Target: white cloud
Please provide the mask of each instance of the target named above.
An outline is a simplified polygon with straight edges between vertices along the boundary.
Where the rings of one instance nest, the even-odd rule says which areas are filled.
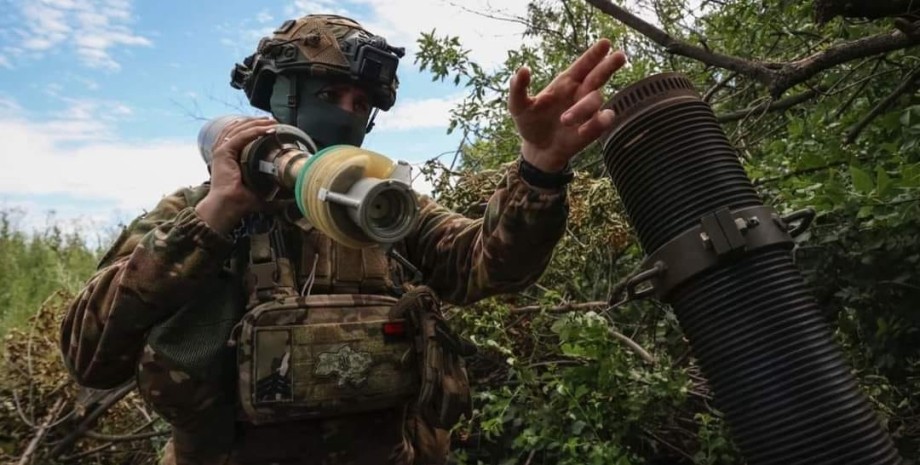
[[[142,144],[130,143],[117,138],[112,124],[114,120],[130,112],[130,107],[80,100],[71,102],[71,106],[60,113],[60,117],[52,120],[32,121],[2,110],[6,108],[16,109],[18,105],[15,101],[0,100],[0,140],[4,140],[4,149],[0,154],[0,160],[5,168],[0,171],[0,198],[29,198],[60,196],[64,209],[56,209],[59,217],[66,219],[81,217],[111,221],[113,212],[121,212],[119,219],[129,218],[153,207],[161,197],[182,186],[195,185],[207,179],[207,172],[193,141],[150,140]],[[32,212],[41,210],[34,204],[23,206]],[[72,207],[86,201],[87,208]]]
[[[74,80],[81,83],[85,86],[87,90],[94,91],[99,89],[100,85],[95,81],[91,79],[87,78],[82,78],[78,77]]]
[[[9,59],[2,55],[0,55],[0,67],[6,68],[8,69],[12,69],[12,65],[9,60]]]
[[[344,3],[334,0],[294,0],[291,5],[286,9],[286,13],[291,17],[300,16],[307,14],[335,14],[347,16],[353,13],[342,7]],[[363,9],[363,4],[368,3],[361,1]]]
[[[14,115],[20,113],[22,109],[21,105],[13,99],[0,95],[0,118]]]
[[[150,40],[137,34],[129,27],[132,19],[131,2],[127,0],[84,0],[79,2],[66,0],[22,0],[17,2],[20,26],[16,32],[23,40],[11,49],[16,54],[21,54],[24,49],[33,52],[48,52],[61,48],[75,52],[82,62],[89,67],[117,70],[120,66],[110,53],[113,49],[122,46],[148,46],[153,45]]]
[[[523,42],[524,25],[514,22],[504,21],[496,18],[525,17],[528,2],[520,0],[358,0],[348,4],[355,7],[350,11],[342,8],[343,3],[335,0],[294,0],[285,12],[292,16],[327,12],[349,16],[359,21],[372,32],[385,37],[391,45],[406,47],[408,55],[404,61],[411,63],[417,50],[416,41],[422,32],[429,32],[434,28],[438,35],[458,36],[464,48],[469,50],[472,59],[489,68],[503,62],[509,50],[518,48]],[[420,22],[414,18],[425,18]]]
[[[456,95],[440,98],[435,98],[401,101],[397,98],[397,104],[389,111],[379,113],[376,120],[376,131],[390,131],[429,128],[446,128],[449,123],[449,111],[462,101],[463,95]]]
[[[51,120],[31,120],[21,116],[21,104],[0,94],[0,137],[4,148],[0,153],[0,164],[5,167],[0,173],[0,211],[18,208],[28,213],[22,225],[25,230],[44,229],[49,223],[46,212],[54,210],[53,223],[71,230],[90,225],[110,226],[128,221],[142,212],[153,208],[160,199],[180,187],[196,185],[207,179],[207,172],[194,140],[149,140],[142,143],[129,142],[119,138],[113,123],[132,112],[131,107],[117,102],[77,99],[61,100],[69,105]],[[415,102],[414,108],[421,112],[444,103],[432,100]],[[419,176],[412,185],[420,192],[429,194],[432,187]],[[50,206],[34,199],[60,197],[60,204]],[[397,125],[409,126],[401,118],[412,118],[397,116]]]
[[[263,10],[257,14],[256,19],[259,23],[267,23],[273,21],[273,16],[267,11]]]

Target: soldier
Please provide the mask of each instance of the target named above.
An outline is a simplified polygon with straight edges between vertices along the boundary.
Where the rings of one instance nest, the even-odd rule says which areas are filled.
[[[233,86],[243,89],[253,106],[272,112],[273,118],[245,118],[227,126],[214,145],[210,181],[198,187],[181,189],[161,200],[155,209],[131,222],[102,260],[98,269],[69,308],[62,326],[61,346],[68,372],[83,386],[109,389],[135,377],[142,396],[173,428],[163,463],[188,464],[349,463],[444,464],[449,446],[448,424],[438,424],[410,402],[370,410],[330,401],[347,412],[308,419],[285,411],[285,401],[306,395],[297,386],[303,363],[287,331],[302,328],[286,321],[261,367],[244,372],[237,357],[240,323],[255,300],[249,268],[258,238],[268,234],[256,224],[267,219],[274,235],[270,257],[287,257],[291,264],[294,287],[314,296],[349,295],[349,302],[368,302],[377,297],[398,294],[406,262],[419,271],[426,289],[448,302],[461,306],[495,294],[519,292],[539,278],[564,230],[567,214],[566,185],[573,178],[567,162],[613,124],[613,112],[602,109],[600,89],[626,60],[606,39],[598,41],[536,96],[529,95],[530,71],[521,67],[511,81],[508,107],[521,137],[520,159],[510,167],[480,220],[469,219],[443,208],[428,197],[420,197],[420,219],[415,230],[397,246],[406,260],[400,265],[373,249],[348,249],[313,229],[301,227],[279,217],[242,183],[238,156],[247,143],[272,132],[277,122],[298,126],[322,147],[337,144],[360,145],[377,109],[386,111],[394,104],[397,85],[395,64],[402,52],[364,29],[356,22],[336,15],[311,15],[284,23],[271,37],[263,38],[256,52],[233,70]],[[335,375],[344,362],[354,385],[362,384],[370,359],[353,350],[306,376]],[[252,403],[272,400],[267,421],[254,421]],[[239,391],[250,389],[249,377],[258,396],[241,396]],[[465,375],[455,372],[462,393]],[[257,355],[244,363],[261,363]]]

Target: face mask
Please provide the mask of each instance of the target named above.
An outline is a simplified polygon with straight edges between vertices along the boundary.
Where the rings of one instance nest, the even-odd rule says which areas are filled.
[[[296,126],[312,138],[319,148],[340,144],[360,146],[366,133],[367,116],[354,114],[341,108],[336,104],[324,101],[315,96],[318,92],[329,85],[329,81],[318,78],[279,75],[276,79],[270,101],[272,113],[279,122]],[[296,86],[296,95],[297,107],[292,109],[288,105],[288,98],[291,93],[292,78]]]

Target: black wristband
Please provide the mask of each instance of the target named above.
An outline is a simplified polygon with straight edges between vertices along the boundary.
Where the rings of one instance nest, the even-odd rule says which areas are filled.
[[[546,172],[534,166],[521,157],[519,165],[519,175],[524,181],[533,186],[537,187],[550,189],[563,187],[573,180],[574,174],[568,164],[562,171],[551,173]]]

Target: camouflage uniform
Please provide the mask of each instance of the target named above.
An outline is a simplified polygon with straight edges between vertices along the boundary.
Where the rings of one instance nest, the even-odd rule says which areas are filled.
[[[327,420],[299,421],[259,427],[246,422],[238,410],[235,351],[226,345],[234,326],[244,315],[247,292],[235,242],[209,228],[195,213],[194,206],[206,195],[208,186],[182,189],[162,200],[155,209],[130,224],[103,258],[98,270],[69,308],[62,326],[61,344],[67,369],[80,384],[97,388],[111,388],[136,377],[141,395],[174,429],[167,459],[179,464],[317,463],[327,464],[362,463],[444,463],[448,449],[447,432],[427,426],[414,412],[402,410],[359,414]],[[515,163],[492,196],[482,219],[472,220],[451,212],[425,196],[420,198],[421,214],[417,229],[399,245],[408,260],[424,274],[424,282],[449,303],[464,305],[495,294],[518,292],[535,281],[547,266],[552,250],[563,233],[567,214],[565,189],[538,189],[521,180]],[[342,293],[331,279],[324,288],[314,288],[314,293]],[[315,240],[294,231],[291,243]],[[374,289],[347,289],[359,293],[381,292]]]

